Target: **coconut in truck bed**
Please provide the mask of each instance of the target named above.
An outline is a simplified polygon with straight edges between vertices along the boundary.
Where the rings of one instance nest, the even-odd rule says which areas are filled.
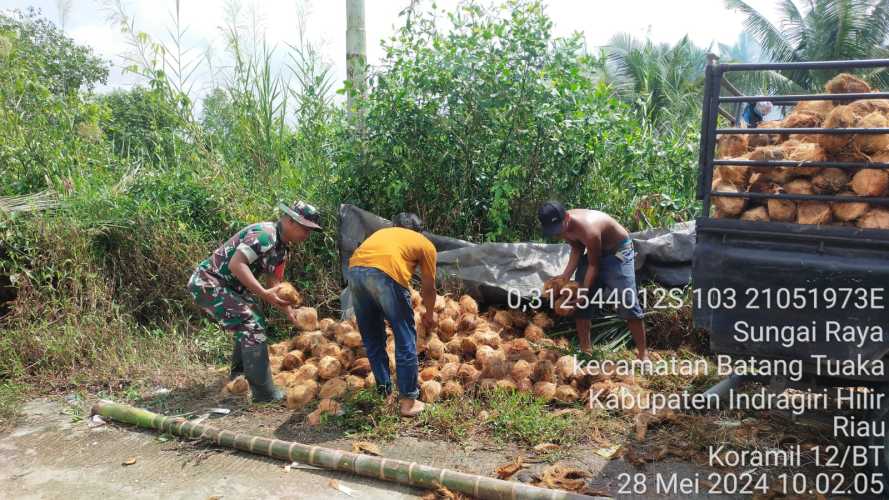
[[[889,146],[889,96],[852,75],[887,69],[889,60],[761,64],[719,64],[712,58],[707,68],[703,108],[698,198],[703,202],[703,214],[697,221],[697,239],[692,269],[694,325],[707,330],[721,374],[733,376],[721,389],[736,388],[734,383],[753,378],[766,383],[773,394],[789,388],[826,395],[843,410],[861,410],[865,417],[832,416],[835,437],[850,438],[849,444],[872,468],[870,479],[881,483],[889,474],[885,429],[889,404],[889,380],[884,363],[889,353]],[[813,71],[834,77],[826,84],[824,94],[744,96],[727,80],[741,71]],[[744,105],[766,100],[786,109],[782,120],[761,122],[757,128],[741,128],[737,120]]]

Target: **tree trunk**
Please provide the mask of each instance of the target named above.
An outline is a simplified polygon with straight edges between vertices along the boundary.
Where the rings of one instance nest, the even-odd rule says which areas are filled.
[[[346,0],[347,27],[346,36],[347,80],[350,86],[347,96],[347,108],[350,114],[354,116],[357,98],[366,96],[366,68],[367,64],[366,53],[365,10],[365,0]]]

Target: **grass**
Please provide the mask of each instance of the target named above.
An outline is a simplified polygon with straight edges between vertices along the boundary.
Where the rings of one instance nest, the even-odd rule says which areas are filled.
[[[496,390],[489,395],[488,406],[491,416],[487,425],[494,437],[499,441],[506,443],[510,442],[532,447],[542,443],[552,443],[564,445],[576,442],[583,434],[577,415],[553,412],[546,402],[527,393]]]
[[[6,381],[0,384],[0,430],[14,423],[16,415],[30,388],[26,384],[10,381]]]

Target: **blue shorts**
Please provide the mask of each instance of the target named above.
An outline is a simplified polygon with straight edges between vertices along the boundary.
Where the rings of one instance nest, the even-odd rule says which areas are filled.
[[[615,252],[600,257],[598,273],[595,281],[588,292],[591,303],[584,308],[576,307],[574,318],[579,319],[592,319],[598,306],[605,305],[610,305],[614,306],[619,317],[626,319],[642,319],[643,311],[639,303],[636,285],[634,264],[635,258],[635,252],[632,240],[627,238],[618,248]],[[575,274],[575,281],[582,285],[583,280],[588,268],[588,254],[584,254],[581,258]]]

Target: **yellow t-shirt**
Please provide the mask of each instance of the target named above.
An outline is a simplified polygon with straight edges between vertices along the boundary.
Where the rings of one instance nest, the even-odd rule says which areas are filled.
[[[406,288],[410,288],[410,281],[414,270],[419,263],[423,277],[435,277],[437,251],[431,241],[421,234],[412,230],[396,227],[391,227],[378,230],[365,240],[355,251],[349,261],[349,267],[368,267],[378,269],[382,271]]]

